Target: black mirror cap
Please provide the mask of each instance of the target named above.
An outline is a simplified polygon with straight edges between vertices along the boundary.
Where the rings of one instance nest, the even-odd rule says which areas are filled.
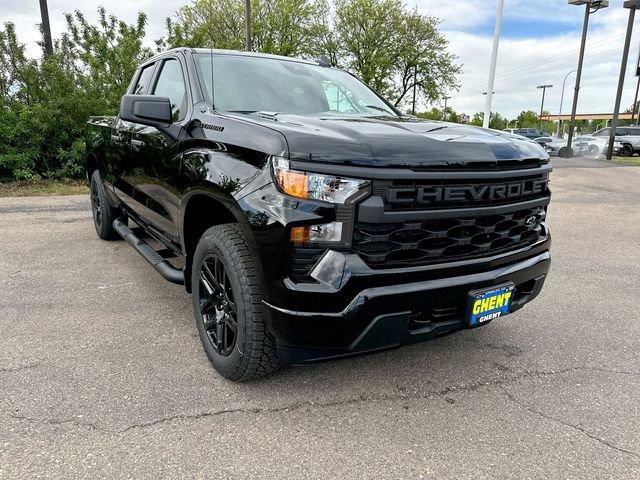
[[[150,95],[128,95],[123,96],[121,102],[119,115],[122,120],[150,126],[161,127],[167,127],[171,125],[172,119],[171,103],[169,98]]]

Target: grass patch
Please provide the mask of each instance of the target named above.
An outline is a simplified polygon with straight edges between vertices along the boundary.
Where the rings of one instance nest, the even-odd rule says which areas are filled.
[[[83,194],[89,194],[89,189],[85,182],[81,180],[43,180],[39,181],[27,181],[0,183],[0,198],[7,197],[40,196],[57,196]]]
[[[640,166],[640,157],[613,157],[613,162],[626,165]]]

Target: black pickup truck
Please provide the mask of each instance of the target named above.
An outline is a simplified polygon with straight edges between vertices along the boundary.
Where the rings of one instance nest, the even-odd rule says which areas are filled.
[[[550,167],[548,155],[537,143],[507,133],[448,123],[425,121],[404,115],[354,76],[327,64],[252,53],[180,48],[155,56],[141,65],[123,98],[118,117],[94,117],[89,122],[87,168],[95,227],[101,239],[125,238],[166,280],[183,285],[192,294],[195,319],[205,352],[218,372],[232,380],[245,380],[269,374],[281,364],[300,364],[380,350],[482,325],[521,307],[539,294],[550,265],[550,236],[546,221]]]

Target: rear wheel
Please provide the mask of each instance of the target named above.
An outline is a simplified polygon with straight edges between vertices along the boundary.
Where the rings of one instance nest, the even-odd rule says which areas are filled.
[[[90,192],[92,212],[95,229],[99,237],[105,240],[112,240],[121,238],[112,225],[113,221],[123,214],[120,210],[111,206],[107,199],[105,190],[98,170],[95,170],[91,176],[90,185]]]
[[[596,145],[590,145],[588,148],[589,155],[592,156],[598,156],[600,153],[600,148]]]
[[[274,339],[268,332],[266,326],[266,312],[262,302],[263,297],[259,275],[241,229],[237,224],[224,224],[209,228],[202,236],[196,248],[192,268],[193,304],[195,320],[204,349],[210,361],[216,370],[230,380],[245,381],[265,376],[276,370],[278,366]]]

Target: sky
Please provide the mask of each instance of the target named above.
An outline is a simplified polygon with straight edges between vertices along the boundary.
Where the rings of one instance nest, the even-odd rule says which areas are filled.
[[[555,114],[559,111],[563,81],[566,75],[576,68],[585,7],[568,5],[567,0],[505,0],[502,34],[499,47],[493,110],[511,119],[524,110],[539,111],[542,94],[535,86],[552,83],[553,88],[546,91],[545,109]],[[459,78],[461,89],[450,93],[449,105],[459,112],[471,115],[483,110],[489,67],[498,0],[406,0],[408,7],[417,7],[421,13],[441,18],[440,28],[463,71]],[[609,7],[591,15],[578,109],[579,113],[607,113],[613,110],[629,10],[622,8],[623,0],[611,0]],[[164,34],[164,18],[189,1],[177,0],[93,0],[73,1],[49,0],[49,11],[53,36],[57,37],[65,30],[63,12],[80,9],[89,20],[95,20],[98,6],[105,5],[110,13],[129,22],[134,22],[138,11],[145,11],[148,17],[147,43],[153,47],[153,40]],[[30,54],[39,55],[36,43],[39,37],[36,24],[40,21],[39,1],[35,0],[0,0],[0,24],[10,20],[15,23],[21,40],[26,43]],[[632,105],[636,84],[634,73],[640,42],[639,14],[631,45],[622,102],[623,109]],[[572,73],[566,81],[563,112],[570,113],[575,77]]]

